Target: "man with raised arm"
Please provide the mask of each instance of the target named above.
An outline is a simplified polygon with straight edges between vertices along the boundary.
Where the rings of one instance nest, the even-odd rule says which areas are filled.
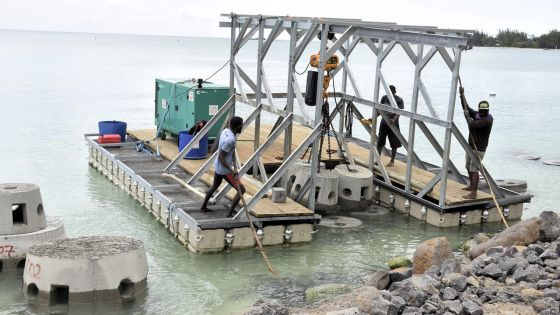
[[[466,168],[469,174],[470,184],[468,187],[463,188],[463,189],[471,192],[464,196],[465,199],[476,199],[477,195],[480,169],[477,165],[481,163],[487,148],[491,131],[493,124],[493,118],[489,111],[490,107],[488,102],[484,100],[479,102],[478,107],[478,112],[469,107],[464,92],[464,87],[459,88],[461,102],[469,130],[469,137],[468,142],[470,146],[474,151],[475,157],[478,161],[472,160],[468,154],[466,156]]]

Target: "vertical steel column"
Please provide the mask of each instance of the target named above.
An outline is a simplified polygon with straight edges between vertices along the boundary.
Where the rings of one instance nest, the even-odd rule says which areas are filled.
[[[378,103],[379,101],[380,79],[380,74],[382,63],[384,58],[383,47],[383,39],[379,39],[377,50],[377,57],[375,78],[374,89],[374,93],[373,102]],[[377,121],[377,109],[373,106],[372,115],[372,121],[370,137],[370,143],[371,147],[369,159],[369,168],[373,173],[374,169],[375,160],[374,159],[375,155],[372,151],[377,150],[377,137],[376,133]],[[381,155],[380,153],[378,163],[382,164],[381,163]]]
[[[462,49],[454,49],[455,53],[455,58],[453,66],[450,94],[448,109],[447,120],[449,123],[449,127],[447,127],[445,132],[444,149],[442,165],[442,177],[441,182],[439,206],[442,208],[445,206],[447,183],[449,158],[451,147],[452,126],[454,114],[459,73]]]
[[[262,70],[263,52],[264,30],[264,20],[260,14],[258,18],[259,23],[258,38],[258,45],[257,68],[257,87],[256,94],[256,104],[257,106],[261,105],[262,101]],[[260,111],[255,120],[254,145],[254,151],[256,152],[260,145],[260,130],[261,116]],[[259,178],[259,171],[258,164],[255,164],[253,168],[253,176],[255,179]]]
[[[293,84],[295,69],[295,52],[297,41],[297,33],[296,22],[292,21],[290,29],[289,60],[288,69],[287,94],[286,113],[286,117],[293,113],[294,97],[294,93]],[[283,162],[290,156],[292,147],[292,135],[293,125],[291,120],[284,134],[284,147]],[[282,186],[287,190],[288,178],[287,173],[282,180]]]
[[[329,26],[328,24],[322,24],[321,35],[320,54],[318,70],[315,113],[315,127],[322,123],[321,116],[321,109],[323,102],[323,94],[324,60],[326,49]],[[321,161],[322,152],[319,152],[320,138],[314,140],[313,144],[311,160],[310,182],[309,197],[308,201],[309,207],[313,212],[315,209],[316,179],[316,175],[319,169],[319,164]]]
[[[412,165],[412,160],[414,147],[415,135],[415,126],[416,126],[414,118],[410,116],[409,128],[409,132],[407,154],[406,170],[405,185],[405,190],[407,193],[411,193]],[[419,93],[419,85],[421,74],[422,68],[421,68],[423,53],[423,44],[417,44],[417,52],[416,56],[415,69],[413,89],[413,93],[411,105],[411,113],[417,113],[417,109]]]
[[[339,130],[338,132],[340,136],[344,138],[344,130],[345,124],[344,124],[346,112],[346,101],[344,101],[340,109],[339,118]],[[347,82],[348,78],[347,67],[343,67],[342,80],[341,90],[342,94],[346,94],[347,88]],[[343,53],[343,61],[341,62],[347,63],[349,58],[349,50],[350,46],[348,40],[342,47],[346,49],[341,50]],[[338,156],[343,155],[341,151]]]
[[[232,21],[231,30],[231,42],[230,59],[229,63],[230,69],[230,91],[229,93],[230,97],[235,94],[235,58],[236,54],[235,50],[236,38],[236,29],[237,19],[235,14],[231,12],[231,23]],[[229,118],[233,117],[235,113],[235,102],[231,109],[229,114]]]

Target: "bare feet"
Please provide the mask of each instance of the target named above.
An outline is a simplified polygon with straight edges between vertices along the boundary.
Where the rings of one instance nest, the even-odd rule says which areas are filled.
[[[472,190],[469,186],[465,186],[467,187],[462,188],[462,190],[467,191],[472,191]]]
[[[464,199],[475,199],[477,198],[477,194],[476,192],[472,192],[468,194],[463,196]]]
[[[390,162],[386,164],[386,167],[390,167],[394,166],[394,161],[390,161]]]

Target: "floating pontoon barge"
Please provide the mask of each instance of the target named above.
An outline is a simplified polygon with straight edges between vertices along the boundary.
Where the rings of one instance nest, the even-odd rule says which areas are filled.
[[[374,173],[375,194],[374,201],[439,227],[447,227],[496,221],[501,219],[489,193],[494,194],[508,219],[520,219],[524,203],[530,202],[531,195],[517,193],[498,187],[490,174],[480,163],[488,178],[487,185],[480,190],[476,200],[462,199],[467,181],[450,158],[451,142],[454,137],[468,156],[475,161],[479,160],[454,122],[456,96],[462,52],[470,48],[468,42],[474,31],[344,19],[231,14],[221,15],[226,19],[219,25],[231,29],[230,74],[230,98],[185,148],[179,153],[174,139],[154,141],[156,129],[130,131],[128,143],[113,145],[98,144],[93,133],[86,136],[90,151],[90,163],[127,191],[148,209],[184,244],[194,251],[219,251],[226,247],[237,248],[254,246],[243,212],[239,211],[233,219],[225,218],[227,204],[222,197],[233,197],[231,187],[224,186],[214,199],[217,204],[211,212],[198,211],[204,189],[211,183],[213,173],[212,166],[217,153],[203,160],[183,160],[184,155],[223,117],[233,117],[237,106],[251,106],[253,111],[245,120],[245,128],[239,137],[237,151],[240,170],[247,187],[247,204],[265,245],[309,241],[320,216],[315,213],[316,172],[312,172],[306,189],[308,198],[307,208],[288,198],[286,203],[275,203],[268,197],[273,186],[288,188],[293,164],[301,158],[311,158],[311,170],[318,170],[320,139],[323,135],[321,110],[316,110],[313,118],[308,115],[295,69],[306,48],[318,34],[330,34],[320,38],[316,100],[323,99],[323,76],[342,76],[341,92],[328,94],[339,101],[330,108],[329,121],[338,116],[340,122],[334,136],[342,146],[334,159],[329,159],[324,147],[320,158],[324,161],[366,166]],[[399,109],[390,91],[382,67],[384,61],[396,47],[402,48],[411,61],[414,71],[412,100],[409,108]],[[387,158],[376,153],[376,122],[379,116],[384,117],[391,113],[399,115],[410,124],[407,137],[387,118],[389,126],[400,140],[407,153],[392,167],[385,167]],[[290,37],[287,65],[287,91],[278,93],[271,90],[263,63],[273,42],[284,32]],[[450,71],[447,109],[446,113],[439,113],[422,79],[423,70],[437,54],[441,57]],[[358,45],[365,45],[372,53],[372,61],[376,66],[372,100],[364,99],[351,70],[350,57]],[[236,61],[236,54],[255,35],[259,43],[255,55],[257,74],[253,78]],[[423,162],[413,149],[417,130],[421,131],[441,158],[441,165],[433,165]],[[371,137],[367,142],[345,137],[347,130],[343,122],[348,119],[361,123]],[[325,72],[325,64],[336,52],[342,59],[336,68]],[[261,125],[261,115],[265,112],[279,117],[274,125]],[[445,136],[441,144],[434,135],[432,128],[443,128]],[[388,94],[391,105],[384,105],[379,102],[381,94]],[[362,113],[356,104],[370,108],[372,112]],[[374,122],[370,125],[363,121],[370,116]],[[155,156],[159,146],[162,160]],[[419,109],[422,104],[426,107],[425,114]]]

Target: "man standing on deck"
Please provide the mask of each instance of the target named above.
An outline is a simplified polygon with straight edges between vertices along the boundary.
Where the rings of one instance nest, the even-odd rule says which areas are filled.
[[[243,119],[237,116],[233,116],[230,120],[227,128],[223,130],[219,138],[218,152],[218,156],[214,164],[215,173],[213,183],[212,185],[206,194],[201,210],[204,211],[208,211],[207,205],[212,195],[219,187],[224,179],[225,179],[227,183],[237,190],[237,193],[234,198],[227,217],[232,217],[235,209],[241,198],[239,191],[240,189],[242,193],[245,193],[245,188],[241,183],[238,177],[238,174],[233,166],[235,162],[236,135],[241,132],[243,124]]]
[[[389,138],[389,142],[391,147],[391,159],[387,166],[388,167],[393,167],[395,158],[396,157],[397,149],[402,146],[399,140],[390,128],[387,122],[382,118],[380,125],[377,146],[377,150],[380,155],[382,150],[386,143],[386,139]],[[397,104],[398,108],[403,109],[404,105],[403,99],[396,95],[396,89],[394,85],[389,85],[390,89]],[[399,129],[399,115],[390,113],[387,113],[388,118],[395,124],[397,129]],[[384,95],[381,100],[381,104],[385,104],[391,106],[388,95]]]
[[[487,147],[493,123],[493,117],[489,113],[490,107],[488,101],[481,101],[478,106],[478,112],[469,107],[464,94],[464,88],[460,86],[459,90],[462,105],[469,129],[469,137],[468,141],[470,146],[474,151],[476,157],[481,164]],[[477,195],[480,169],[477,166],[476,162],[471,159],[467,153],[466,158],[466,167],[468,171],[470,182],[470,186],[463,188],[463,189],[471,192],[464,196],[465,199],[476,199]]]

